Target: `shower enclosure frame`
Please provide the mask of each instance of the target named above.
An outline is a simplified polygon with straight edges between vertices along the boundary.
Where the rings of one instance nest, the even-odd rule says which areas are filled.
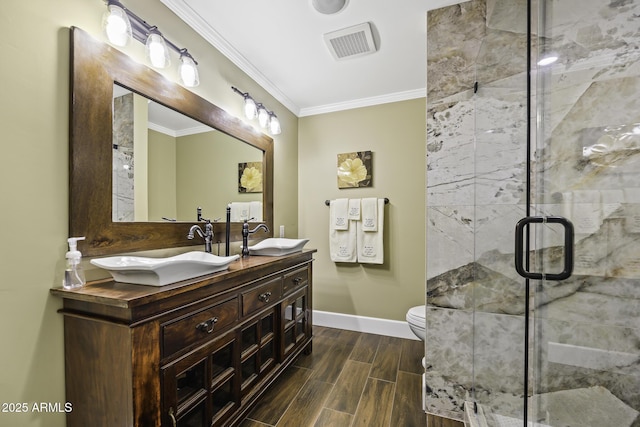
[[[640,5],[632,0],[606,2],[595,0],[585,2],[528,0],[526,13],[516,10],[524,1],[471,1],[428,13],[427,270],[426,409],[438,415],[462,420],[464,403],[474,417],[479,412],[488,426],[519,425],[559,426],[640,425],[640,345],[640,316],[640,264],[632,254],[640,252],[640,173],[640,104],[640,32],[632,19],[640,15]],[[476,49],[473,78],[467,79],[462,67],[454,84],[443,69],[454,64],[455,47],[462,53],[455,60]],[[560,56],[555,64],[538,66],[538,59],[552,52]],[[518,60],[526,64],[519,74],[513,70]],[[502,159],[512,156],[513,166]],[[483,38],[478,47],[472,42]]]

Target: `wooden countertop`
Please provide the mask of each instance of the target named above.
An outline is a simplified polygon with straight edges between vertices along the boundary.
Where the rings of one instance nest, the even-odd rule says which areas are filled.
[[[140,285],[117,282],[112,279],[107,279],[90,282],[78,289],[68,290],[61,287],[49,289],[52,295],[69,300],[82,301],[123,308],[131,308],[158,301],[171,296],[194,291],[225,281],[233,282],[234,278],[242,276],[245,280],[248,274],[254,273],[257,280],[271,272],[289,268],[312,259],[312,255],[316,250],[313,249],[279,257],[263,256],[252,256],[240,259],[231,263],[228,270],[214,273],[163,286],[156,286]]]

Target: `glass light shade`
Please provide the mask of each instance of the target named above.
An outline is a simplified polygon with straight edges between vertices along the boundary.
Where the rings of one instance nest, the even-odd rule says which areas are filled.
[[[271,112],[269,121],[270,133],[273,135],[277,135],[281,133],[281,128],[279,120],[275,114]]]
[[[117,46],[124,46],[128,44],[132,37],[132,33],[131,24],[127,14],[121,7],[111,4],[103,15],[102,24],[104,32],[110,43],[111,43]]]
[[[249,96],[245,96],[244,112],[247,119],[251,120],[255,118],[257,114],[257,107],[255,101]]]
[[[183,84],[187,87],[194,87],[199,85],[199,76],[197,66],[195,62],[191,57],[186,55],[182,55],[180,59],[181,63],[179,69],[180,77]]]
[[[161,69],[166,68],[170,65],[169,51],[164,39],[160,34],[152,32],[149,35],[146,42],[146,54],[148,59],[153,67]]]
[[[257,111],[259,124],[262,128],[266,128],[268,126],[269,122],[269,117],[270,117],[268,112],[263,106],[259,106]]]

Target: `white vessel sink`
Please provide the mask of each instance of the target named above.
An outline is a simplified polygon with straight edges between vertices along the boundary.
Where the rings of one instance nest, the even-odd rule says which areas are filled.
[[[200,251],[193,251],[176,256],[163,258],[153,258],[130,256],[117,256],[90,260],[91,264],[107,270],[117,282],[121,282],[154,286],[162,286],[184,280],[228,269],[230,263],[238,259],[239,255],[223,257]]]
[[[248,247],[251,255],[272,256],[280,256],[302,251],[303,247],[310,240],[308,239],[271,238],[263,240],[255,245]]]

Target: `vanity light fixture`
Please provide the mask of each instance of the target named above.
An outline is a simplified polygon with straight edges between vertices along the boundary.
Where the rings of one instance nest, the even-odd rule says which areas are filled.
[[[277,135],[281,133],[281,128],[279,120],[274,112],[270,111],[261,103],[255,101],[248,92],[246,93],[232,86],[232,90],[244,98],[244,112],[247,119],[252,120],[257,117],[261,127],[269,130],[272,135]]]
[[[180,58],[180,64],[179,68],[180,74],[181,79],[185,86],[190,87],[194,87],[199,85],[199,75],[196,63],[195,61],[187,51],[186,49],[183,49]]]
[[[167,45],[163,36],[157,29],[157,27],[152,27],[146,41],[146,49],[145,47],[147,58],[153,67],[161,69],[167,68],[171,62]]]
[[[253,120],[257,115],[257,107],[256,103],[253,99],[248,93],[243,93],[245,94],[242,94],[244,98],[244,109],[245,117],[250,120]]]
[[[108,4],[107,10],[103,15],[102,25],[107,37],[111,43],[117,46],[124,46],[128,44],[132,36],[131,24],[127,14],[123,8],[116,4]]]
[[[281,129],[279,120],[275,114],[276,113],[270,112],[270,121],[269,119],[270,132],[272,135],[276,135],[281,133]]]
[[[180,55],[179,73],[182,84],[186,87],[196,87],[199,83],[199,76],[197,68],[197,63],[185,48],[180,48],[163,36],[156,26],[152,26],[128,9],[117,0],[105,0],[108,9],[103,16],[102,25],[109,42],[117,46],[126,46],[131,38],[145,44],[147,57],[152,66],[156,68],[167,68],[171,63],[169,51],[171,49]]]
[[[269,112],[266,109],[263,104],[258,104],[257,109],[257,113],[258,121],[260,125],[262,128],[266,128],[268,126],[270,118]]]

